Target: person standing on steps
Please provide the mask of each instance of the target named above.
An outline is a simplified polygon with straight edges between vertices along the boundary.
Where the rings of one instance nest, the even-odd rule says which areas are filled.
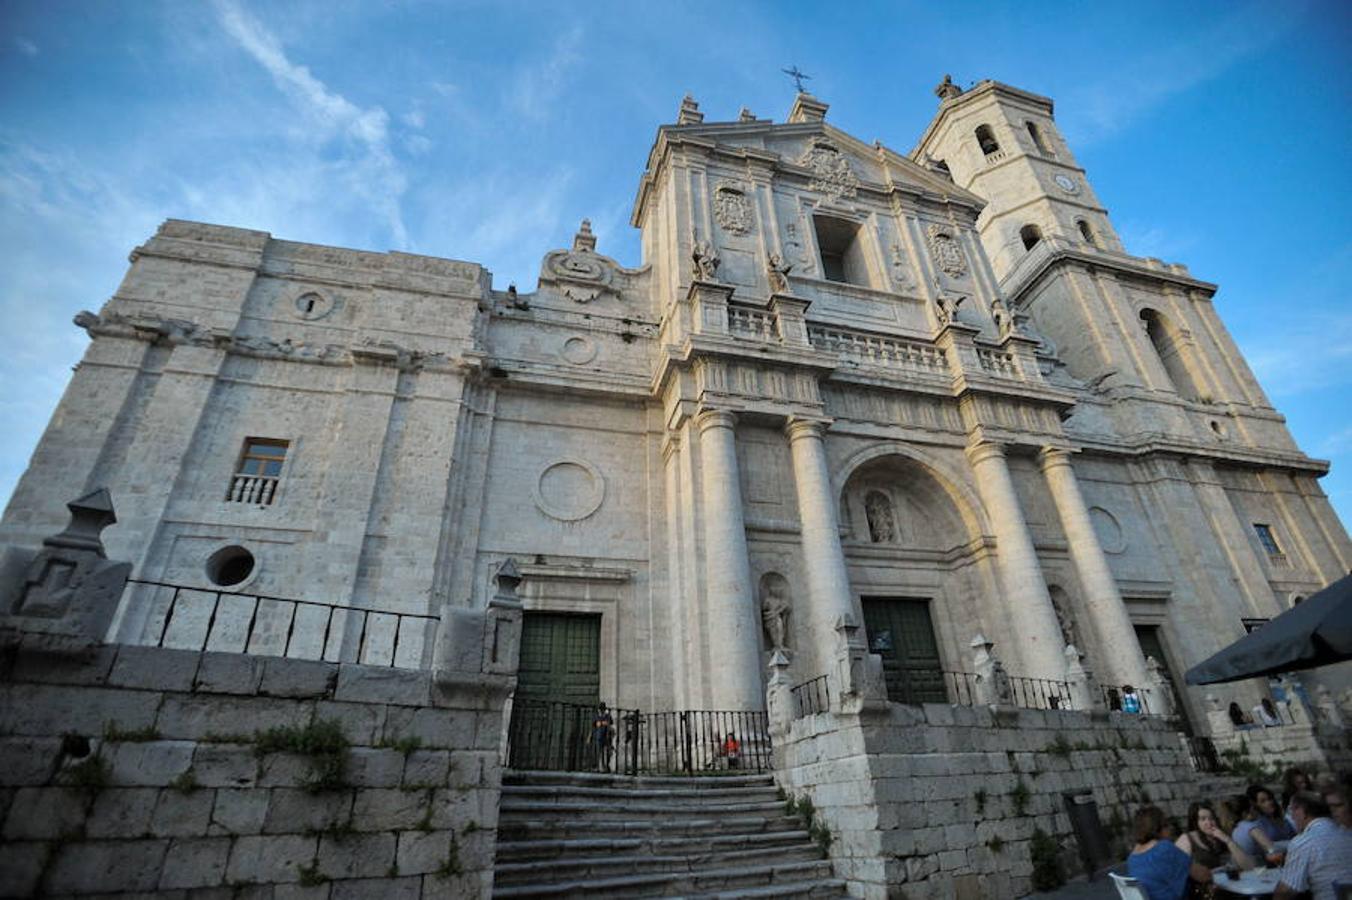
[[[614,719],[605,702],[600,702],[597,713],[592,724],[592,744],[596,756],[598,772],[611,772],[611,754],[613,746]]]

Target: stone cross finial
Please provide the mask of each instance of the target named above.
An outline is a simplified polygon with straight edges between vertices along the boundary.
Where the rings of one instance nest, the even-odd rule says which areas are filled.
[[[951,75],[945,74],[940,84],[934,89],[934,93],[940,98],[941,102],[945,101],[961,95],[963,91],[959,86],[953,83]]]
[[[596,245],[596,238],[592,232],[591,227],[591,223],[589,219],[583,218],[579,228],[574,237],[573,246],[573,252],[594,252]]]
[[[754,122],[756,118],[754,114],[746,107],[744,106],[740,108],[738,121],[744,123]]]
[[[697,103],[691,95],[687,93],[682,99],[678,113],[677,125],[699,124],[703,122],[704,117]]]

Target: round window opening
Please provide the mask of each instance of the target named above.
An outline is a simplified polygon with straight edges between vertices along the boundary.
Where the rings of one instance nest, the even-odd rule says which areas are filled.
[[[219,586],[232,586],[242,583],[252,574],[255,566],[254,556],[245,548],[236,545],[223,548],[212,555],[206,563],[206,574],[211,582]]]

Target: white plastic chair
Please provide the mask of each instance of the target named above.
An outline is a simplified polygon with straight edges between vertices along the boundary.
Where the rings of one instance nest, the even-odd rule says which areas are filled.
[[[1110,872],[1109,876],[1117,890],[1121,900],[1149,900],[1147,894],[1136,879]]]

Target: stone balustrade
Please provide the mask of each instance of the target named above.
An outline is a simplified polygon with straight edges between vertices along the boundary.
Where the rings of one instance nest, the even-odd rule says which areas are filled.
[[[756,309],[729,306],[728,311],[728,332],[734,336],[749,337],[755,340],[769,342],[777,342],[779,338],[773,313]]]
[[[982,370],[991,376],[1016,379],[1020,377],[1018,365],[1013,354],[1007,351],[983,348],[977,348],[977,357]]]
[[[808,329],[809,340],[814,348],[838,352],[844,356],[870,364],[901,370],[942,375],[950,375],[949,364],[945,353],[941,348],[922,342],[875,335],[838,328],[810,325]]]

